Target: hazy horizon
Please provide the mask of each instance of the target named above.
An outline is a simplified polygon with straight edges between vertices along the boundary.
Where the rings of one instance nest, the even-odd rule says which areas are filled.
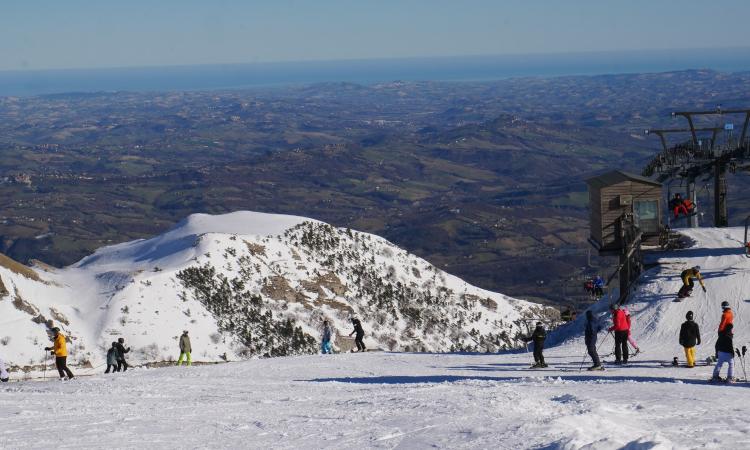
[[[0,96],[27,96],[75,92],[124,91],[183,91],[237,89],[336,82],[348,82],[362,84],[396,81],[421,81],[486,82],[510,78],[647,73],[705,69],[726,72],[750,71],[750,47],[744,48],[663,50],[510,55],[365,59],[349,60],[159,66],[85,69],[60,69],[25,71],[0,71]]]

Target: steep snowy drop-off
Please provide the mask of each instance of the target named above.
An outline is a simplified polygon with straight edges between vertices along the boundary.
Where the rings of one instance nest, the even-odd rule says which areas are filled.
[[[519,346],[518,335],[527,331],[525,319],[555,314],[552,310],[473,287],[378,237],[300,217],[244,212],[215,216],[194,214],[163,235],[103,248],[72,266],[60,270],[39,265],[32,270],[6,259],[0,262],[0,280],[5,288],[0,297],[0,353],[15,367],[38,365],[46,356],[41,349],[49,343],[46,320],[53,320],[70,339],[70,361],[74,364],[101,364],[110,342],[122,336],[133,349],[129,357],[135,363],[175,359],[178,338],[184,328],[191,332],[194,360],[209,361],[234,360],[256,355],[277,356],[317,352],[322,321],[327,318],[340,334],[349,335],[351,315],[360,316],[367,332],[366,345],[390,350],[445,351],[460,349],[491,351]],[[334,346],[347,349],[352,342],[340,338]]]
[[[211,366],[132,370],[124,374],[84,376],[71,382],[16,382],[0,385],[0,448],[187,448],[378,448],[617,449],[750,448],[750,425],[747,420],[750,383],[708,384],[712,367],[663,367],[661,363],[683,354],[676,339],[686,310],[694,310],[705,341],[698,349],[699,360],[712,354],[721,301],[728,300],[736,311],[736,347],[747,343],[748,308],[744,307],[750,288],[746,279],[750,264],[741,247],[742,229],[703,229],[683,231],[697,242],[695,247],[660,255],[660,265],[646,272],[630,306],[634,316],[634,336],[644,351],[622,367],[608,365],[605,372],[578,371],[591,362],[583,361],[582,322],[571,323],[559,331],[563,343],[545,352],[550,368],[530,371],[531,353],[484,354],[480,353],[448,354],[378,353],[301,356],[252,360]],[[681,268],[700,263],[707,278],[708,295],[696,290],[693,298],[674,304]],[[603,356],[611,351],[612,341],[603,330],[599,337]],[[606,298],[593,309],[606,310]],[[743,375],[738,360],[735,375]]]

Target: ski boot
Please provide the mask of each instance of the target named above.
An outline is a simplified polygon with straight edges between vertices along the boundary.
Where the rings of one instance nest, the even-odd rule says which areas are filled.
[[[601,371],[605,370],[603,366],[601,365],[593,365],[586,370],[591,371]]]

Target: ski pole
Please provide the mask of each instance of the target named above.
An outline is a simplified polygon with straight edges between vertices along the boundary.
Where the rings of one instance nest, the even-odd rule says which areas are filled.
[[[43,380],[46,381],[47,360],[48,354],[46,350],[44,351],[43,362]]]
[[[584,364],[588,351],[587,352],[588,348],[584,353],[583,358],[579,367],[579,372],[582,371],[582,368]]]

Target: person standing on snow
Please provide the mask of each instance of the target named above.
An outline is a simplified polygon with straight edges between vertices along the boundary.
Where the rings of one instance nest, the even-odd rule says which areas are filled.
[[[332,354],[331,342],[332,334],[332,330],[327,320],[323,321],[323,333],[322,337],[321,350],[323,354]]]
[[[694,315],[692,311],[688,311],[686,315],[686,320],[682,325],[680,330],[679,341],[680,345],[684,347],[687,363],[686,367],[691,368],[695,367],[695,346],[701,343],[699,328],[698,324],[693,321]]]
[[[182,335],[179,340],[180,354],[177,364],[178,366],[182,365],[183,359],[186,357],[187,366],[191,366],[191,344],[190,339],[188,335],[188,331],[184,330]]]
[[[61,333],[59,328],[56,327],[52,329],[53,333],[54,343],[52,347],[45,347],[45,350],[50,351],[55,357],[55,361],[56,367],[59,373],[60,379],[64,379],[67,374],[69,380],[74,378],[73,374],[66,364],[67,356],[67,348],[65,336]]]
[[[733,325],[733,311],[732,311],[728,301],[724,301],[721,303],[722,311],[722,315],[718,330],[719,333],[723,332],[727,325]]]
[[[685,270],[681,273],[681,277],[683,284],[678,293],[678,297],[682,298],[690,296],[694,287],[694,283],[693,279],[697,279],[701,286],[705,294],[706,288],[702,278],[700,270],[700,266],[695,266]]]
[[[118,372],[117,355],[117,342],[112,342],[112,344],[106,355],[107,368],[106,369],[105,374],[110,373],[110,368],[114,374],[114,372]]]
[[[124,372],[128,369],[128,365],[125,359],[125,354],[130,351],[130,346],[126,349],[124,346],[124,338],[120,337],[116,343],[116,348],[117,372]]]
[[[734,351],[733,340],[733,324],[730,323],[726,325],[723,331],[719,333],[719,337],[715,347],[717,354],[717,362],[713,372],[712,381],[720,381],[720,370],[724,363],[728,363],[727,382],[733,382]]]
[[[537,323],[532,335],[524,339],[526,342],[533,341],[534,345],[534,350],[533,354],[535,363],[530,368],[544,368],[548,367],[544,360],[543,351],[546,338],[546,332],[541,321]]]
[[[616,304],[611,305],[613,326],[609,328],[609,331],[614,331],[615,345],[615,364],[627,364],[629,355],[628,343],[629,327],[629,323],[623,310]]]
[[[9,375],[6,369],[4,360],[0,356],[0,382],[8,382],[9,380]]]
[[[361,323],[359,319],[354,316],[351,321],[354,328],[352,332],[348,335],[351,336],[356,333],[355,340],[356,345],[359,352],[367,351],[363,341],[364,333]]]
[[[594,317],[592,310],[588,310],[586,313],[585,342],[589,356],[591,357],[593,364],[588,370],[605,370],[601,364],[596,347],[598,334],[598,332],[602,329]]]
[[[640,351],[640,350],[632,336],[632,321],[630,312],[627,307],[623,308],[627,320],[628,326],[628,336],[627,340],[630,345],[635,349],[636,356]]]

